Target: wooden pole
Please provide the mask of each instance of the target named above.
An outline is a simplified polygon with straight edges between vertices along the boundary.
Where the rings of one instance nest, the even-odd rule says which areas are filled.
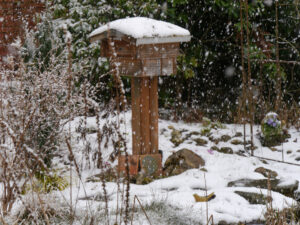
[[[144,154],[150,154],[150,128],[149,130],[150,124],[150,106],[149,102],[150,87],[149,89],[150,83],[150,78],[148,77],[142,77],[141,80],[141,84],[140,107],[141,111],[140,118],[141,140],[141,153]]]
[[[157,154],[158,152],[158,77],[152,77],[154,78],[150,78],[150,124],[150,154]]]
[[[141,114],[140,105],[141,82],[141,78],[135,77],[134,76],[131,80],[131,88],[132,116],[132,151],[133,155],[137,155],[141,154],[141,130],[140,123],[141,119],[140,112]]]

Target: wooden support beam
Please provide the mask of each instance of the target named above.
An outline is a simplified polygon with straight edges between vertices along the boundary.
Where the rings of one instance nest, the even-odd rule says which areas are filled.
[[[158,154],[158,77],[157,77],[150,78],[150,124],[150,154]]]
[[[150,115],[149,98],[149,94],[150,78],[148,77],[144,77],[142,78],[141,79],[141,85],[140,106],[141,110],[140,119],[141,139],[141,154],[150,154],[150,128],[149,130],[150,124]]]
[[[132,78],[131,81],[131,88],[132,116],[132,153],[133,155],[137,155],[141,154],[141,130],[140,123],[141,119],[140,112],[141,114],[140,105],[141,83],[141,78]]]

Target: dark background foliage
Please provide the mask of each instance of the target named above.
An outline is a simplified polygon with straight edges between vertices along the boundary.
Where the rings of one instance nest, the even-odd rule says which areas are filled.
[[[98,45],[89,43],[88,35],[92,30],[110,21],[121,18],[136,16],[144,16],[167,21],[183,27],[189,30],[193,36],[191,42],[181,45],[184,56],[178,59],[178,75],[170,77],[160,78],[160,107],[175,110],[178,119],[191,109],[197,109],[199,113],[226,121],[233,121],[236,116],[242,89],[240,33],[241,28],[240,17],[240,1],[232,0],[202,0],[198,1],[190,0],[133,0],[105,0],[101,1],[91,0],[53,0],[48,6],[48,12],[42,18],[35,35],[38,40],[39,46],[34,52],[26,51],[27,60],[43,59],[47,67],[47,58],[50,50],[63,48],[65,43],[63,30],[68,30],[72,35],[73,70],[79,78],[78,83],[87,78],[93,85],[98,85],[98,101],[107,102],[114,97],[114,85],[111,76],[100,76],[108,71],[108,61],[99,60],[100,49]],[[276,90],[276,63],[260,63],[253,60],[261,60],[276,59],[275,42],[275,36],[276,14],[274,1],[254,0],[249,2],[250,55],[252,60],[251,64],[253,91],[258,122],[264,113],[274,109],[274,98]],[[279,1],[278,13],[280,60],[299,61],[299,53],[300,49],[299,32],[300,28],[298,7],[295,1]],[[282,80],[284,107],[288,108],[299,105],[300,97],[300,70],[299,65],[287,64],[281,64],[280,69]],[[128,79],[124,78],[126,92],[130,95],[130,83]],[[244,25],[244,33],[246,33],[246,25]],[[243,39],[246,47],[246,38]]]

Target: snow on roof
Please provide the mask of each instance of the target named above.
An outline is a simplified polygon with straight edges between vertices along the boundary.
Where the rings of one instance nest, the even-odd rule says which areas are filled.
[[[91,38],[104,33],[110,30],[114,30],[121,33],[132,37],[137,39],[138,44],[156,43],[171,42],[185,42],[190,40],[190,32],[187,30],[176,25],[166,22],[143,17],[134,17],[132,18],[128,18],[116,20],[108,23],[108,24],[101,26],[93,31],[89,36]]]

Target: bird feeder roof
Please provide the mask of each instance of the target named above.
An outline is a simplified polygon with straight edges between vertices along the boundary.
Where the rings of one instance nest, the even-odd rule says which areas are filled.
[[[191,37],[189,31],[183,28],[173,24],[166,22],[143,17],[135,17],[131,18],[120,19],[113,21],[94,30],[89,36],[92,42],[110,37],[120,38],[125,35],[130,37],[136,39],[136,45],[149,44],[167,43],[178,42],[186,42],[190,41]]]

